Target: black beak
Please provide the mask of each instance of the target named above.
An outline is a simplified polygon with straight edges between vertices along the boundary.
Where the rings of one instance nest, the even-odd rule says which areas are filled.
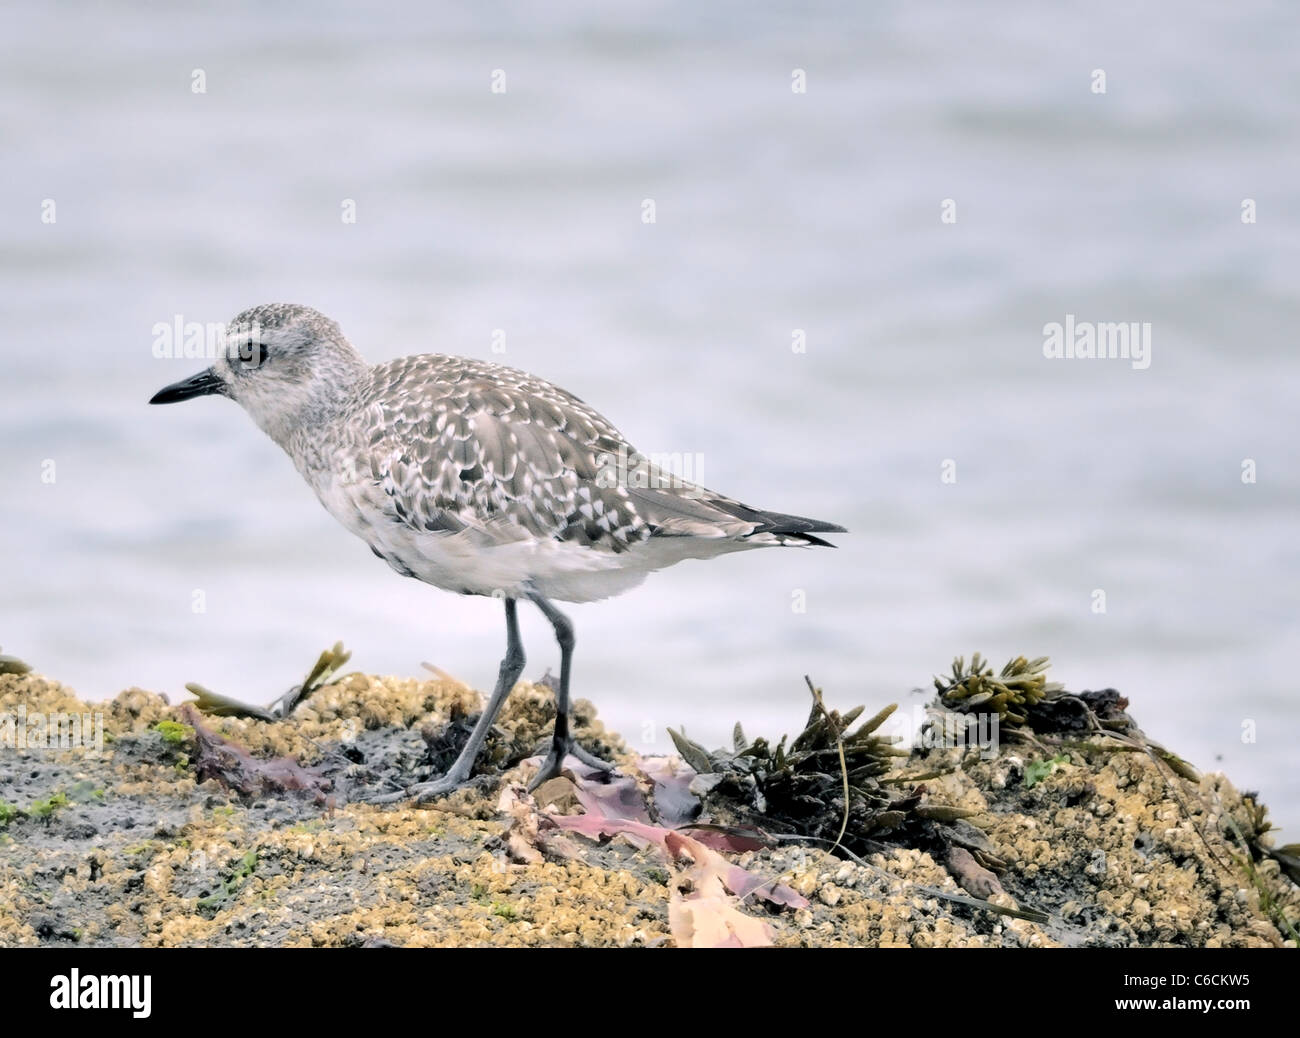
[[[163,404],[177,402],[200,396],[214,394],[225,395],[225,386],[210,368],[191,377],[166,386],[150,399],[149,404]]]

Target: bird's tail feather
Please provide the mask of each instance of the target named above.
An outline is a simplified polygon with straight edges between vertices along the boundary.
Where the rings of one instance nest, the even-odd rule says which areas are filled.
[[[756,509],[730,498],[692,487],[690,494],[656,489],[635,489],[630,495],[642,509],[658,536],[720,538],[766,543],[835,546],[814,534],[847,532],[842,526],[816,519]]]
[[[749,536],[770,535],[781,539],[783,543],[788,543],[786,539],[811,545],[831,547],[835,545],[813,534],[820,533],[847,533],[844,527],[830,522],[799,516],[753,509],[738,502],[723,500],[714,503],[717,507],[740,520],[759,524]]]

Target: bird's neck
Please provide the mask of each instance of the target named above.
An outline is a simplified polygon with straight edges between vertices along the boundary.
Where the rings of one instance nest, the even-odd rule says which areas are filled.
[[[356,371],[303,387],[297,395],[286,398],[283,394],[274,402],[275,406],[249,409],[255,422],[273,440],[293,456],[301,443],[319,437],[328,429],[346,421],[361,403],[370,381],[368,368],[363,363]]]

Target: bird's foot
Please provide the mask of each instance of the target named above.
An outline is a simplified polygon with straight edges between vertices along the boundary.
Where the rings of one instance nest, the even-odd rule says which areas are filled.
[[[615,765],[596,756],[585,749],[579,744],[575,742],[569,748],[569,753],[577,758],[584,764],[592,768],[608,773],[615,771]]]
[[[605,774],[616,770],[613,764],[593,755],[570,738],[565,745],[553,744],[537,773],[527,787],[528,792],[532,792],[546,782],[561,775],[565,759],[570,755],[585,765]]]
[[[551,779],[558,777],[562,774],[563,763],[567,753],[558,750],[553,746],[544,760],[537,773],[527,787],[527,791],[531,793],[543,784]]]
[[[424,805],[448,795],[465,786],[469,779],[469,775],[461,775],[454,768],[451,772],[432,780],[415,784],[400,790],[363,798],[362,802],[383,805],[413,800],[419,805]],[[571,739],[566,746],[553,745],[538,772],[527,788],[531,792],[547,781],[562,774],[565,759],[570,756],[591,769],[607,774],[615,770],[615,765],[594,755]]]
[[[438,779],[414,785],[405,792],[408,797],[413,797],[417,805],[424,805],[441,798],[464,786],[466,780],[458,779],[452,775],[446,775]]]
[[[436,779],[415,784],[394,792],[364,798],[363,802],[379,805],[384,805],[413,800],[418,805],[425,805],[452,793],[466,785],[469,776],[462,777],[454,773],[449,773]]]

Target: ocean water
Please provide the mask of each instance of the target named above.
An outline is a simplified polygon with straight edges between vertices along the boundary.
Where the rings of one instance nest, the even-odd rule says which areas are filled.
[[[1300,815],[1293,749],[1300,566],[1297,447],[1300,83],[1293,56],[1300,14],[1288,4],[1064,4],[519,5],[509,15],[414,5],[226,5],[207,13],[148,3],[89,6],[21,0],[6,5],[0,37],[0,227],[0,495],[0,645],[95,699],[136,684],[180,697],[188,680],[256,702],[274,698],[337,638],[365,671],[416,675],[427,660],[481,687],[493,680],[504,641],[499,606],[400,580],[324,513],[280,452],[227,400],[150,409],[149,395],[203,363],[154,357],[155,323],[223,321],[259,301],[301,301],[331,314],[371,360],[430,350],[497,359],[554,380],[601,409],[643,450],[689,454],[706,484],[753,504],[843,523],[837,551],[763,551],[677,566],[613,601],[576,607],[575,691],[643,750],[668,750],[667,724],[718,745],[740,719],[751,734],[795,730],[807,713],[806,673],[839,705],[912,705],[955,654],[1048,654],[1070,688],[1119,687],[1149,735],[1262,794],[1293,839]],[[1044,325],[1073,320],[1150,324],[1150,363],[1044,357]],[[548,627],[524,609],[530,676],[557,665]]]

